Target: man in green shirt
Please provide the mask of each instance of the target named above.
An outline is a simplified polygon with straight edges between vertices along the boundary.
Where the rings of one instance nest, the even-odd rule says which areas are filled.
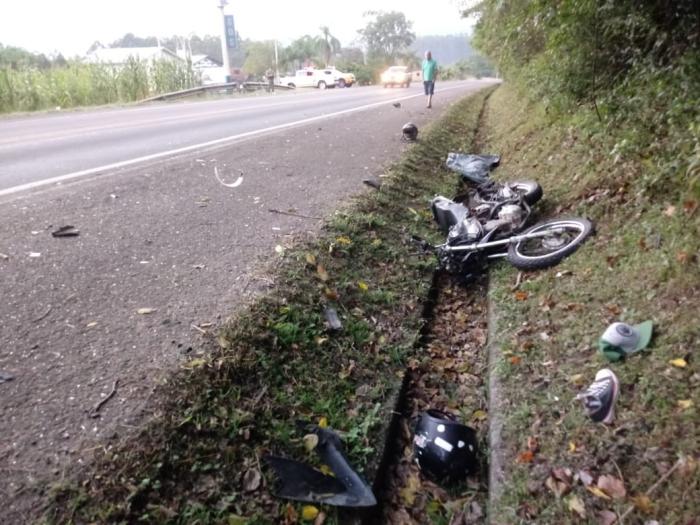
[[[432,108],[432,99],[434,92],[434,84],[438,74],[437,62],[432,57],[431,51],[425,51],[425,59],[422,64],[422,73],[425,95],[428,96],[427,108]]]

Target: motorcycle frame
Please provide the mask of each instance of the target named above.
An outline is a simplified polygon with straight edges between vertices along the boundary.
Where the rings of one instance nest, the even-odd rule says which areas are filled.
[[[442,245],[436,246],[436,250],[442,250],[449,253],[470,252],[480,251],[495,247],[506,246],[530,239],[547,236],[554,232],[564,232],[561,228],[539,232],[535,232],[517,235],[504,239],[493,241],[472,243],[467,245],[453,246],[446,243]],[[491,254],[487,256],[490,259],[505,257],[507,253]]]

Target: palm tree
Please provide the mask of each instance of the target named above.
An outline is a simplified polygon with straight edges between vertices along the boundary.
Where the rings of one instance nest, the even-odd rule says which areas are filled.
[[[331,60],[331,57],[340,51],[341,47],[340,41],[330,33],[328,26],[321,26],[320,28],[322,35],[318,37],[318,41],[319,49],[325,60],[325,65],[328,66]]]

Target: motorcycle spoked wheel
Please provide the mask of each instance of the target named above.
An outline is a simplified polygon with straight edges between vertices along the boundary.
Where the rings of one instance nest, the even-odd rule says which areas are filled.
[[[523,240],[508,247],[507,260],[517,268],[524,270],[530,270],[546,268],[555,265],[572,253],[593,233],[593,226],[591,222],[582,218],[563,218],[550,220],[536,225],[522,233],[522,235],[552,231],[550,235]]]
[[[514,181],[509,183],[510,187],[518,193],[528,205],[532,206],[542,198],[543,194],[543,190],[539,183],[535,181],[523,180],[525,181]]]

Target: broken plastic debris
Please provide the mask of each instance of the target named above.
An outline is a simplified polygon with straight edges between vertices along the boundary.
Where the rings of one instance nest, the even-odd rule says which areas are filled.
[[[3,371],[0,371],[0,384],[14,380],[14,376],[13,375]]]
[[[232,183],[227,183],[223,182],[219,176],[217,167],[215,165],[214,170],[215,178],[217,179],[220,184],[224,186],[229,188],[233,188],[237,187],[241,185],[243,181],[243,176],[241,175]]]
[[[363,184],[376,189],[379,190],[381,187],[381,182],[379,179],[375,178],[367,178],[362,180]]]
[[[339,317],[337,311],[333,308],[329,307],[324,310],[324,315],[329,328],[332,331],[338,331],[342,330],[342,324]]]
[[[77,228],[71,225],[63,226],[52,232],[52,237],[72,237],[77,236],[81,233]]]
[[[324,465],[328,465],[335,476],[330,476],[303,463],[278,456],[266,456],[265,460],[274,470],[278,478],[276,496],[297,501],[347,507],[370,507],[376,505],[376,499],[371,489],[366,482],[350,465],[343,453],[340,438],[331,428],[313,427],[312,433],[318,436],[318,442],[314,449]]]
[[[37,258],[41,256],[41,253],[37,252],[29,252],[28,256],[31,258]]]

